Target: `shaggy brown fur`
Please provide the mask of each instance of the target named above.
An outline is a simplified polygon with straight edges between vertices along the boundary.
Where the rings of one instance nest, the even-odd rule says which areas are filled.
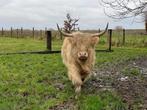
[[[61,52],[63,60],[63,62],[67,68],[68,70],[68,76],[69,78],[72,82],[75,87],[75,92],[78,93],[80,92],[81,88],[81,86],[85,80],[91,73],[91,71],[94,65],[95,61],[95,46],[98,42],[99,41],[99,37],[93,37],[92,34],[77,32],[76,32],[72,34],[74,36],[72,37],[65,37],[62,47]],[[81,52],[84,51],[88,53],[88,57],[86,61],[83,61],[79,60],[78,55],[79,52]]]
[[[107,30],[108,28],[108,22],[105,30],[98,33],[92,34],[79,32],[75,32],[71,34],[70,33],[66,33],[61,31],[58,24],[57,23],[57,27],[60,33],[65,36],[65,38],[62,47],[61,52],[63,60],[63,62],[67,68],[68,70],[68,76],[69,78],[72,82],[75,87],[75,92],[78,93],[81,91],[81,86],[85,80],[91,73],[93,67],[95,63],[95,47],[99,40],[99,36],[103,35]]]

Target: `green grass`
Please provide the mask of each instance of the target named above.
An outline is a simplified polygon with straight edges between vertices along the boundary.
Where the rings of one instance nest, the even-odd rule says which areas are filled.
[[[65,75],[65,68],[64,68],[59,54],[57,55],[20,55],[4,56],[0,56],[0,75],[1,73],[0,80],[0,87],[1,85],[0,92],[0,98],[1,102],[0,107],[1,109],[1,106],[5,106],[7,110],[26,109],[36,109],[34,108],[46,109],[51,106],[59,103],[65,100],[69,97],[70,89],[68,89],[69,84],[68,80]],[[56,88],[55,85],[59,83],[67,83],[65,89],[61,91]]]
[[[82,94],[80,98],[79,103],[80,110],[124,110],[125,108],[125,104],[122,103],[120,99],[121,98],[116,95],[116,94],[109,91],[103,91],[99,92],[96,96],[96,94],[90,94],[85,97],[85,94]],[[120,108],[122,109],[117,109]]]
[[[60,54],[29,54],[23,55],[17,54],[15,55],[0,55],[0,109],[3,110],[47,110],[51,107],[62,104],[64,102],[69,100],[75,96],[74,89],[66,74],[66,69],[62,62]],[[116,95],[116,93],[108,91],[104,91],[100,92],[98,91],[92,94],[87,91],[82,91],[82,95],[80,96],[78,100],[74,100],[77,106],[79,106],[80,110],[114,110],[118,107],[124,107],[120,97]],[[147,55],[147,48],[133,48],[123,47],[121,48],[113,48],[114,52],[97,52],[96,57],[96,67],[102,68],[104,64],[108,63],[113,64],[118,64],[127,60],[133,59],[137,57]],[[26,51],[45,50],[44,42],[36,40],[30,39],[20,39],[4,38],[0,38],[0,52],[11,52]],[[55,40],[53,43],[55,49],[59,49],[61,46],[61,42]],[[59,89],[61,85],[65,85],[60,89]]]
[[[121,47],[119,48],[113,48],[113,52],[105,52],[107,53],[103,52],[97,52],[96,57],[97,57],[96,61],[96,65],[101,67],[102,66],[106,64],[112,64],[110,65],[115,64],[113,65],[117,64],[122,63],[128,60],[133,59],[140,56],[146,56],[147,54],[147,49],[145,48],[136,48],[128,47],[130,48],[126,47]]]
[[[36,40],[28,38],[21,39],[5,37],[0,37],[0,53],[10,53],[17,52],[32,51],[42,51],[47,50],[46,47],[46,41],[44,40]],[[54,39],[52,43],[52,50],[61,50],[61,46],[63,41],[62,40],[58,40]],[[104,44],[97,46],[97,49],[107,49],[107,45],[102,45]]]
[[[134,67],[135,68],[129,68],[127,67],[123,69],[122,73],[127,76],[137,76],[141,75],[140,72],[140,70],[139,69]]]
[[[25,39],[7,38],[9,37],[5,38],[6,37],[0,37],[0,52],[3,53],[17,52],[26,51],[35,51],[44,50],[46,49],[45,45],[46,46],[44,41],[35,40],[27,38]]]

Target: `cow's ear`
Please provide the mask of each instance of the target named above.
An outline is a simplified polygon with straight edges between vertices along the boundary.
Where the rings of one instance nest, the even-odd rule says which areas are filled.
[[[92,46],[94,46],[95,48],[95,46],[99,41],[99,37],[91,37],[91,42]]]

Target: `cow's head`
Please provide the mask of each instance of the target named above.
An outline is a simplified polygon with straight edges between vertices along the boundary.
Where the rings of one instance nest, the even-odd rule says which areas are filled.
[[[71,51],[71,56],[72,54],[74,58],[75,56],[77,60],[81,62],[85,62],[91,55],[90,55],[93,50],[94,52],[95,46],[98,42],[99,41],[99,37],[101,36],[107,31],[108,27],[108,22],[107,25],[104,31],[103,31],[99,33],[90,34],[92,33],[75,32],[71,33],[66,33],[60,30],[59,25],[58,27],[58,23],[57,25],[58,29],[62,34],[63,35],[66,37],[68,37],[68,39],[72,45],[72,50],[68,50]]]

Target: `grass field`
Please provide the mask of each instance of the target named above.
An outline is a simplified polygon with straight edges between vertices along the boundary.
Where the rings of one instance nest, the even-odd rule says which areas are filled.
[[[66,74],[66,69],[63,64],[60,54],[16,54],[14,55],[0,55],[0,110],[54,110],[57,106],[61,107],[66,106],[69,108],[65,110],[73,109],[78,110],[118,110],[118,108],[123,110],[128,105],[125,103],[123,103],[122,98],[116,92],[112,91],[105,90],[101,91],[97,91],[93,88],[92,90],[86,89],[86,84],[81,95],[78,99],[74,99],[75,94],[74,89]],[[113,47],[114,52],[97,52],[96,57],[96,68],[103,68],[107,64],[115,65],[126,61],[134,59],[137,57],[146,56],[147,54],[147,48],[120,47],[120,48]],[[43,41],[28,39],[2,38],[1,36],[0,41],[0,53],[13,52],[27,51],[31,51],[46,50],[46,46],[44,44],[45,41]],[[60,50],[62,42],[54,40],[53,45],[53,50]],[[98,45],[97,49],[102,49],[106,47],[106,45],[100,45],[100,48]],[[64,110],[59,108],[58,110]]]

